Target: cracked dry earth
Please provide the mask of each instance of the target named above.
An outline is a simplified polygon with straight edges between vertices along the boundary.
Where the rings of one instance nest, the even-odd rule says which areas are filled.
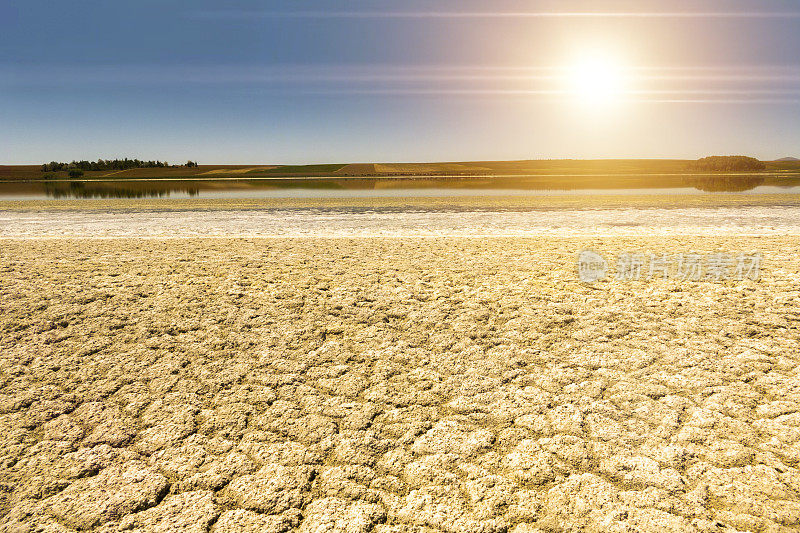
[[[453,239],[77,240],[2,241],[0,340],[0,531],[299,531],[303,532],[688,531],[797,531],[800,527],[800,383],[798,371],[798,238]],[[763,276],[759,282],[694,283],[660,280],[582,285],[575,280],[575,255],[585,245],[606,251],[763,251]]]

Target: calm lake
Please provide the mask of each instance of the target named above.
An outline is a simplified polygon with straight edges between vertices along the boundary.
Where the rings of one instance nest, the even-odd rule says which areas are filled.
[[[207,237],[211,236],[284,237],[444,236],[627,235],[800,235],[800,207],[797,202],[800,186],[773,186],[754,183],[737,184],[726,191],[726,183],[700,184],[704,188],[729,198],[738,195],[751,195],[734,207],[723,207],[713,201],[698,205],[697,197],[716,198],[696,187],[644,188],[568,189],[516,180],[480,179],[458,180],[358,179],[299,179],[152,181],[56,181],[0,183],[0,238],[81,237]],[[291,207],[292,202],[276,202],[267,207],[241,209],[223,206],[210,209],[166,201],[140,208],[134,203],[117,202],[115,207],[104,207],[100,199],[147,199],[151,198],[168,200],[193,199],[312,199],[305,207]],[[360,202],[361,206],[326,207],[326,201],[313,202],[333,198],[451,198],[428,208],[384,201]],[[13,200],[50,200],[83,199],[66,209],[30,208],[16,209]],[[582,205],[582,200],[597,196],[611,199],[611,195],[626,196],[614,205]],[[523,197],[540,197],[526,207],[504,207],[502,197],[517,197],[509,205],[516,205]],[[636,207],[635,199],[644,195],[660,196],[657,202]]]
[[[549,182],[508,179],[468,179],[453,180],[426,178],[415,179],[372,179],[362,178],[340,179],[269,179],[247,180],[162,180],[68,181],[64,180],[21,182],[0,182],[0,200],[147,198],[245,199],[395,197],[461,197],[546,195],[572,193],[581,194],[658,194],[662,195],[695,194],[705,191],[756,194],[800,194],[800,185],[777,186],[761,185],[756,182],[731,188],[717,185],[708,189],[693,187],[614,188],[600,189],[558,187]]]

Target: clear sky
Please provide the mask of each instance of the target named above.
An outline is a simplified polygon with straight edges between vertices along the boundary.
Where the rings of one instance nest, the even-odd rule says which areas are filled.
[[[0,164],[29,164],[60,160],[130,157],[206,163],[274,163],[432,161],[555,158],[693,158],[714,154],[745,154],[767,159],[800,154],[800,2],[773,0],[665,1],[385,1],[185,1],[1,0],[0,5]]]

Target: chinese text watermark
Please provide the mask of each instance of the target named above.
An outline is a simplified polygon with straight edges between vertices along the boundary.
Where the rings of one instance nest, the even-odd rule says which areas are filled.
[[[668,254],[664,253],[647,253],[625,252],[617,256],[614,271],[610,272],[608,261],[598,252],[591,250],[584,250],[579,253],[577,264],[578,276],[581,281],[589,283],[602,280],[608,277],[618,281],[632,281],[654,279],[668,279],[692,281],[758,280],[760,275],[762,256],[759,252],[746,253],[742,252],[730,253],[723,252],[705,253],[693,252]]]

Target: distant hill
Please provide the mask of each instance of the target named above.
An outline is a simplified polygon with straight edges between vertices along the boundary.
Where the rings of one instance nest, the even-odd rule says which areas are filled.
[[[777,159],[774,161],[781,162],[796,162],[800,161],[800,159],[793,157],[782,157],[784,158]]]

